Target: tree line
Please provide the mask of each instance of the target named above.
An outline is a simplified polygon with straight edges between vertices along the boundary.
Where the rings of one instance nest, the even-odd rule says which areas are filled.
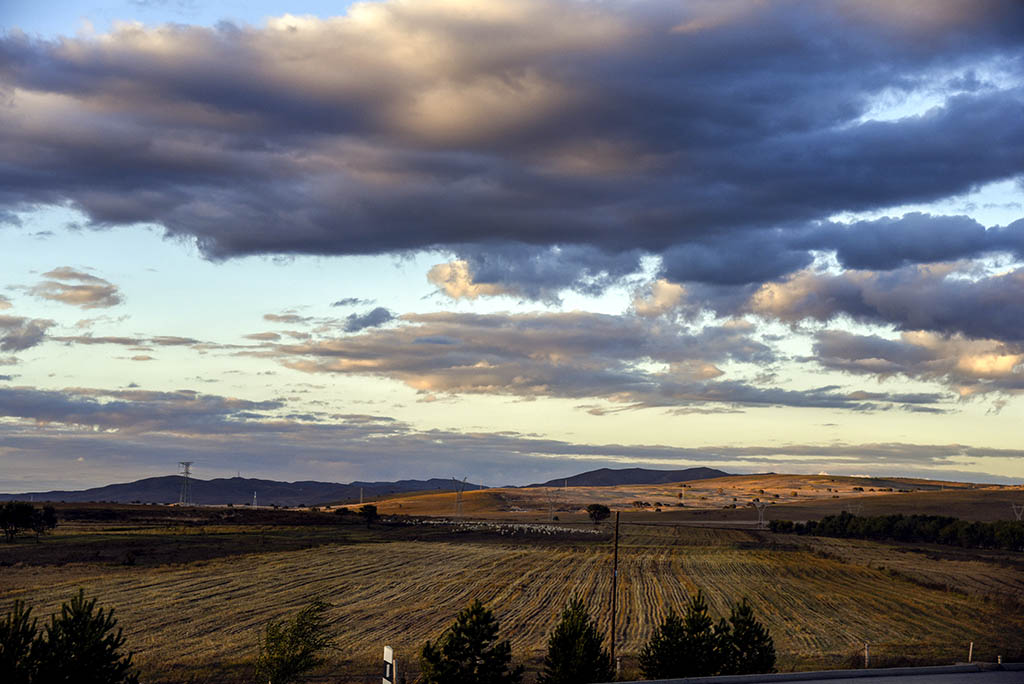
[[[770,527],[771,532],[878,540],[955,545],[967,548],[987,548],[1017,551],[1024,550],[1024,524],[1018,521],[1001,521],[989,522],[967,521],[950,516],[916,515],[905,516],[901,514],[877,516],[858,516],[845,511],[837,515],[827,516],[818,521],[812,520],[802,523],[785,520],[771,520]]]
[[[55,528],[57,524],[57,516],[54,507],[49,504],[38,509],[31,502],[15,501],[8,501],[0,505],[0,527],[3,531],[6,542],[12,542],[20,534],[24,532],[33,532],[38,540],[41,535]]]

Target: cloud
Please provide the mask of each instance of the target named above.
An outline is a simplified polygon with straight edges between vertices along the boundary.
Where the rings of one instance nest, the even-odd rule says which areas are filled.
[[[283,404],[275,401],[253,401],[202,394],[188,390],[161,392],[138,390],[104,390],[88,388],[69,388],[62,390],[42,390],[26,387],[0,388],[0,417],[28,419],[42,425],[53,423],[78,426],[92,429],[117,430],[133,433],[161,431],[214,432],[229,429],[232,421],[252,419],[263,412],[278,408]]]
[[[300,419],[224,419],[224,398],[208,397],[205,404],[212,409],[209,422],[166,406],[189,402],[170,397],[119,397],[119,403],[142,403],[137,411],[122,409],[122,414],[141,414],[154,405],[165,410],[153,430],[95,430],[89,427],[90,415],[81,415],[83,400],[72,391],[40,393],[22,388],[20,396],[0,387],[0,408],[24,398],[31,400],[22,413],[41,417],[35,424],[0,423],[0,435],[7,457],[30,465],[36,480],[61,482],[52,486],[82,486],[83,478],[106,478],[90,484],[107,484],[112,479],[130,480],[142,473],[162,474],[181,459],[195,460],[199,476],[232,475],[239,466],[268,478],[293,479],[297,471],[311,478],[334,481],[378,478],[381,469],[423,479],[453,472],[468,475],[471,480],[493,485],[525,484],[601,467],[679,468],[702,465],[717,466],[733,472],[763,471],[854,473],[869,471],[876,476],[921,476],[1007,482],[985,460],[1023,459],[1024,451],[945,444],[870,443],[866,444],[714,446],[682,448],[656,444],[597,444],[540,438],[508,431],[499,433],[421,430],[386,416],[339,415],[313,423]],[[93,469],[69,476],[68,453],[93,464]],[[0,478],[0,489],[25,491],[26,484]],[[966,474],[961,468],[975,466],[977,471]]]
[[[442,292],[453,300],[466,299],[475,299],[481,296],[493,296],[511,293],[499,284],[480,284],[473,282],[468,263],[462,259],[452,262],[434,265],[427,273],[427,280],[436,286]]]
[[[672,283],[664,279],[658,279],[645,288],[638,289],[634,294],[634,298],[632,302],[633,309],[638,315],[646,317],[654,317],[662,315],[676,309],[683,301],[686,296],[686,291],[684,287],[676,283]]]
[[[48,279],[29,289],[30,293],[41,298],[73,305],[84,309],[112,307],[122,303],[123,299],[117,287],[108,281],[90,274],[67,267],[61,267],[42,274]]]
[[[789,322],[796,322],[807,319],[828,321],[840,315],[871,323],[891,324],[898,330],[924,330],[950,335],[963,335],[969,338],[1024,342],[1024,269],[1017,269],[1004,274],[969,278],[948,263],[932,266],[908,266],[889,272],[849,271],[839,274],[803,271],[781,281],[766,283],[753,296],[746,306],[755,313]]]
[[[567,245],[539,246],[510,243],[494,243],[485,245],[465,245],[455,248],[460,257],[456,262],[434,266],[427,278],[454,299],[505,294],[525,299],[559,303],[559,293],[566,289],[595,296],[640,269],[641,250],[609,251],[590,245]]]
[[[0,310],[11,309],[12,305],[10,301],[6,296],[0,295]]]
[[[285,366],[305,372],[377,376],[399,381],[427,396],[470,394],[599,399],[627,409],[658,407],[675,409],[713,404],[731,406],[794,406],[874,410],[899,406],[930,407],[944,400],[940,393],[902,394],[851,392],[834,385],[798,390],[764,387],[736,378],[724,378],[719,364],[730,362],[762,367],[776,361],[772,349],[758,340],[752,323],[734,321],[693,332],[661,319],[573,312],[545,314],[411,314],[400,317],[401,324],[342,337],[316,339],[303,344],[277,345],[257,354],[277,356]]]
[[[370,299],[365,299],[354,297],[347,297],[336,301],[331,304],[332,307],[342,307],[362,305],[368,305],[374,303],[374,300]]]
[[[290,324],[301,324],[308,323],[314,320],[312,317],[306,317],[295,314],[264,314],[263,319],[272,322]]]
[[[795,242],[807,248],[835,251],[838,261],[847,268],[866,270],[890,270],[909,265],[955,261],[1001,252],[1012,254],[1018,259],[1024,259],[1024,218],[1004,227],[986,228],[976,221],[966,216],[934,216],[914,211],[899,218],[885,217],[877,220],[856,222],[848,226],[828,224],[809,232],[808,236]]]
[[[874,335],[858,335],[841,331],[822,331],[815,335],[814,359],[824,367],[849,373],[884,378],[900,375],[914,379],[943,382],[964,398],[991,392],[1018,394],[1024,392],[1024,345],[1007,344],[993,340],[971,340],[958,335],[951,336],[925,332],[904,332],[897,340],[887,339]]]
[[[394,315],[387,309],[383,307],[377,307],[372,310],[360,315],[353,313],[346,317],[344,327],[345,332],[358,332],[367,328],[378,327],[387,323],[394,319]]]
[[[377,254],[436,248],[457,257],[431,280],[452,298],[499,294],[550,301],[561,287],[593,292],[620,280],[642,255],[664,255],[664,279],[682,283],[738,284],[779,278],[809,265],[813,249],[836,249],[841,261],[880,268],[1016,247],[970,226],[947,226],[933,247],[914,237],[925,233],[905,217],[892,255],[857,243],[856,234],[889,239],[882,224],[807,232],[839,213],[874,211],[961,195],[988,183],[1019,177],[1024,150],[1019,27],[1024,11],[1017,3],[978,2],[967,13],[933,9],[912,15],[877,4],[777,2],[722,9],[718,3],[599,3],[547,0],[487,0],[466,8],[441,0],[410,2],[356,3],[340,18],[278,17],[261,26],[120,25],[109,34],[42,41],[13,30],[0,38],[0,73],[11,95],[0,113],[0,148],[5,152],[0,211],[8,213],[43,205],[65,205],[83,212],[94,228],[157,223],[173,236],[191,237],[207,256],[217,259],[249,254]],[[879,102],[934,101],[932,109],[884,116]]]
[[[175,336],[136,337],[116,336],[100,336],[87,334],[74,336],[60,336],[50,337],[53,341],[67,344],[90,345],[103,345],[107,344],[134,347],[165,346],[165,347],[192,346],[200,344],[199,340],[187,337]]]
[[[277,341],[281,339],[281,335],[274,332],[263,332],[261,333],[256,333],[244,335],[245,338],[260,341]]]
[[[46,336],[46,331],[57,323],[47,319],[31,319],[23,317],[0,315],[0,351],[9,352],[22,351],[40,344]]]

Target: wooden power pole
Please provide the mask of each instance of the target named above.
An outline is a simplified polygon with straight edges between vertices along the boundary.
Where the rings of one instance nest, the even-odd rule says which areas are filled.
[[[617,510],[615,516],[614,540],[613,563],[612,591],[611,600],[611,622],[610,655],[611,661],[614,667],[615,659],[616,627],[617,597],[617,572],[618,552],[619,530],[619,518],[620,514]]]

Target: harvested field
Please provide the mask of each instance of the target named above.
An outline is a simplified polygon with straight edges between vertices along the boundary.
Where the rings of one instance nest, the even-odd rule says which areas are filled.
[[[309,548],[267,551],[187,563],[141,567],[92,563],[5,567],[0,575],[0,602],[24,597],[44,615],[81,588],[115,608],[147,681],[248,681],[257,634],[266,620],[290,614],[318,595],[334,604],[329,615],[338,646],[326,671],[353,674],[351,681],[374,681],[371,676],[382,645],[391,643],[407,664],[425,640],[437,637],[468,602],[476,597],[493,607],[518,659],[537,664],[560,606],[573,594],[583,595],[607,631],[611,548],[606,540],[564,538],[547,542],[526,536],[481,540],[452,532],[445,541],[379,541],[366,536]],[[861,560],[868,551],[887,559],[893,550],[867,542],[818,541],[823,545],[772,546],[771,534],[731,530],[624,525],[620,548],[619,653],[626,655],[626,668],[670,605],[678,607],[698,588],[704,590],[715,613],[727,612],[729,601],[746,596],[774,634],[782,669],[843,665],[868,640],[874,652],[946,662],[964,658],[961,652],[972,639],[979,659],[1023,651],[1024,618],[1013,602],[988,600],[968,592],[951,592],[920,581]],[[989,579],[1005,572],[1004,588],[987,582],[986,592],[1017,591],[1021,585],[1020,569],[984,561],[953,561],[921,555],[914,564],[958,579],[986,569]]]

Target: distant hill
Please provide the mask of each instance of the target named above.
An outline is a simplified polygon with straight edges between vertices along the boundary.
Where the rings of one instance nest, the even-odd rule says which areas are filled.
[[[528,487],[595,486],[635,485],[646,484],[662,484],[729,476],[727,472],[705,467],[697,467],[681,470],[660,470],[640,468],[611,469],[603,468],[579,474],[566,478],[557,478],[544,483],[527,485]]]
[[[354,482],[347,484],[312,481],[286,482],[248,478],[234,477],[209,480],[191,479],[192,502],[200,505],[235,504],[251,504],[254,491],[259,504],[288,506],[354,502],[359,501],[361,488],[364,499],[398,493],[433,490],[454,490],[454,484],[451,479],[405,480],[393,482]],[[170,475],[76,491],[31,492],[16,494],[0,494],[0,501],[16,499],[21,500],[83,502],[95,501],[159,503],[174,503],[179,501],[182,480],[180,476]],[[466,490],[483,489],[482,485],[466,483]]]

